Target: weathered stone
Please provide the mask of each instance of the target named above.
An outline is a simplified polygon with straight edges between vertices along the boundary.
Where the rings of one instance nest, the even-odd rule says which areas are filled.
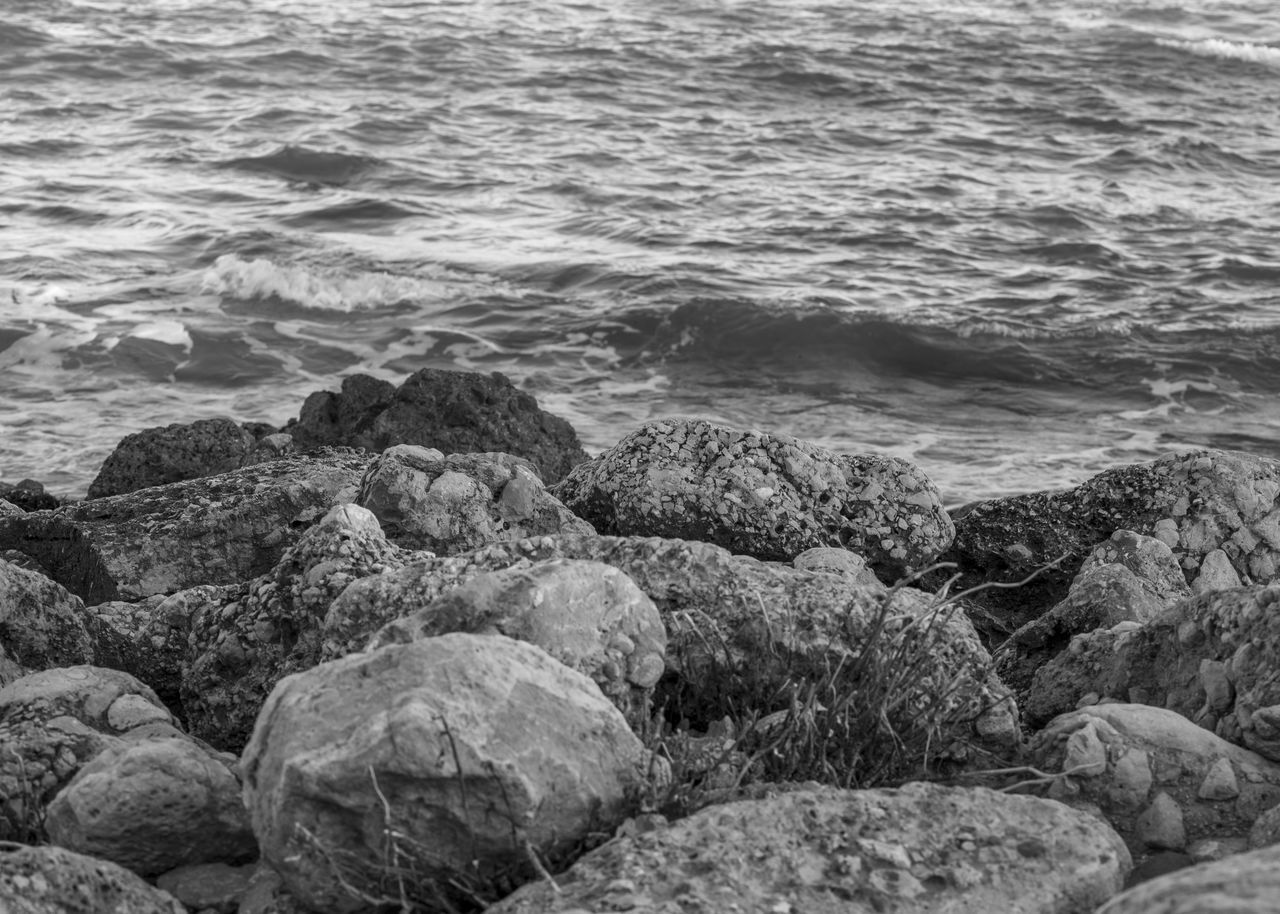
[[[223,863],[203,863],[181,866],[162,874],[155,880],[156,886],[172,895],[190,911],[198,911],[207,914],[211,911],[217,914],[236,914],[241,900],[247,892],[253,876],[257,869],[256,864],[233,866]]]
[[[1242,582],[1225,551],[1221,549],[1216,549],[1206,555],[1201,565],[1199,574],[1192,583],[1192,589],[1197,594],[1201,594],[1240,587]]]
[[[137,602],[111,601],[98,604],[85,610],[94,645],[94,665],[128,672],[153,689],[165,705],[181,715],[180,685],[190,626],[190,614],[179,609],[196,591],[214,591],[214,587],[204,587],[170,596],[153,595]]]
[[[584,856],[558,880],[559,892],[544,881],[530,883],[488,910],[489,914],[542,914],[613,910],[652,914],[680,911],[701,914],[731,910],[750,912],[895,912],[908,914],[1087,914],[1121,887],[1131,861],[1123,843],[1103,822],[1051,801],[978,789],[951,788],[919,783],[892,790],[806,790],[710,807],[665,828],[614,840]]]
[[[551,492],[603,534],[676,537],[715,543],[737,553],[789,562],[810,547],[842,545],[860,554],[882,579],[893,580],[908,570],[925,566],[950,543],[954,531],[935,487],[915,466],[895,458],[840,455],[796,439],[720,427],[703,420],[665,420],[644,425],[597,458],[579,467]]]
[[[85,624],[85,611],[82,601],[45,576],[0,560],[0,651],[22,667],[33,670],[87,663],[93,661],[93,644]]]
[[[875,588],[879,581],[862,556],[843,548],[827,547],[814,547],[803,552],[794,559],[792,563],[797,570],[842,574],[850,576],[861,585]]]
[[[201,584],[227,584],[245,581],[268,570],[299,534],[338,502],[351,500],[369,458],[349,453],[332,453],[256,465],[218,476],[170,484],[17,517],[0,518],[0,548],[15,548],[35,557],[57,582],[92,605],[110,600],[136,600],[157,593],[169,594]]]
[[[30,479],[25,479],[13,484],[0,481],[0,498],[23,511],[35,511],[55,509],[60,505],[59,499],[47,493],[44,487],[40,482]]]
[[[407,548],[428,550],[442,555],[468,552],[495,541],[550,534],[591,534],[594,530],[548,493],[528,461],[505,454],[457,454],[445,457],[438,451],[414,445],[398,445],[388,448],[369,467],[362,480],[357,502],[375,513],[391,541]]]
[[[1120,894],[1097,910],[1097,914],[1274,914],[1280,891],[1280,845],[1232,856],[1216,862],[1185,868],[1138,885]]]
[[[364,375],[353,375],[342,381],[341,393],[318,392],[308,397],[297,420],[285,428],[303,448],[325,445],[356,446],[379,452],[395,444],[423,445],[448,453],[501,452],[527,458],[547,482],[561,479],[574,465],[588,459],[569,423],[540,409],[532,396],[516,389],[504,375],[422,369],[408,378],[399,388]]]
[[[168,893],[146,883],[141,877],[113,863],[88,857],[59,847],[36,847],[0,842],[0,910],[8,914],[187,914],[186,909]]]
[[[589,679],[556,662],[538,648],[497,635],[450,634],[344,658],[282,680],[266,703],[244,756],[245,798],[264,857],[281,875],[292,893],[309,906],[337,914],[366,906],[342,887],[341,879],[375,895],[391,854],[402,855],[403,866],[416,868],[415,889],[430,894],[429,879],[446,892],[449,878],[488,883],[522,868],[528,858],[524,843],[554,861],[593,831],[611,831],[626,816],[649,781],[651,760],[623,719]]]
[[[144,488],[229,472],[246,465],[255,445],[255,435],[228,418],[201,419],[191,423],[149,428],[129,435],[122,439],[106,460],[88,489],[89,499],[128,493]]]

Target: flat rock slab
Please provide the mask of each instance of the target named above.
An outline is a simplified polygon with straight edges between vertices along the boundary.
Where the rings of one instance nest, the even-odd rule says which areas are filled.
[[[1122,887],[1131,859],[1119,837],[1101,821],[1055,802],[985,790],[911,784],[896,790],[804,790],[706,808],[665,828],[615,840],[586,855],[558,879],[560,893],[544,882],[530,883],[488,910],[488,914],[542,914],[617,910],[645,914],[735,912],[742,914],[892,914],[1088,914]]]
[[[1141,884],[1117,896],[1098,910],[1097,914],[1274,914],[1280,910],[1280,845],[1247,853],[1234,855],[1222,860],[1183,869]]]

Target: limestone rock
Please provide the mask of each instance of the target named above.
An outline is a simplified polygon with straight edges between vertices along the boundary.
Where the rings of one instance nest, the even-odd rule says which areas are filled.
[[[591,534],[594,530],[548,493],[528,461],[505,454],[457,454],[445,457],[438,451],[413,445],[398,445],[388,448],[369,467],[362,480],[357,502],[375,513],[391,541],[407,548],[450,554],[471,551],[494,541],[550,534]]]
[[[840,455],[796,439],[724,428],[702,420],[663,420],[642,426],[599,457],[579,467],[551,491],[572,510],[604,534],[661,536],[710,542],[757,558],[789,561],[813,546],[844,546],[861,554],[881,578],[893,581],[906,570],[923,567],[949,545],[954,531],[935,487],[919,469],[897,458]]]
[[[186,909],[169,894],[148,884],[139,876],[115,864],[85,856],[62,848],[45,846],[36,847],[0,842],[0,910],[8,914],[187,914]]]
[[[220,748],[238,750],[247,741],[261,705],[276,683],[287,674],[309,668],[320,660],[321,624],[333,599],[357,579],[400,566],[400,551],[386,540],[373,513],[353,504],[337,505],[286,551],[270,574],[236,587],[198,589],[181,611],[191,613],[181,690],[182,704],[192,733]]]
[[[239,781],[227,765],[187,738],[149,739],[108,748],[84,765],[48,806],[46,826],[51,842],[74,851],[117,863],[147,878],[182,865],[217,861],[236,862],[256,857],[256,845],[241,798]]]
[[[108,456],[88,490],[88,497],[92,499],[131,492],[144,488],[229,472],[246,465],[255,445],[255,435],[228,418],[201,419],[192,423],[150,428],[125,436]]]
[[[223,863],[203,863],[180,866],[161,875],[155,880],[156,886],[172,895],[190,911],[211,912],[218,914],[236,914],[241,900],[247,892],[257,866],[253,864],[234,866]]]
[[[521,842],[554,861],[592,831],[611,830],[620,823],[649,779],[650,758],[619,713],[589,680],[556,662],[538,648],[497,635],[450,634],[344,658],[282,680],[266,703],[244,756],[245,798],[264,858],[281,874],[290,891],[307,905],[337,914],[364,906],[341,887],[339,876],[372,894],[379,892],[388,853],[398,854],[419,873],[414,888],[428,892],[427,879],[445,888],[449,878],[485,883],[511,874],[526,858]]]
[[[783,912],[893,912],[897,914],[1088,914],[1120,888],[1131,863],[1123,843],[1102,821],[1051,801],[978,789],[950,788],[916,782],[895,790],[801,790],[766,799],[713,806],[661,829],[617,839],[587,854],[557,880],[562,890],[557,893],[544,881],[528,884],[488,910],[488,914],[550,914],[556,912],[626,910],[642,914],[676,911],[703,914],[732,910],[748,914]]]
[[[1220,738],[1172,711],[1145,705],[1103,703],[1058,717],[1034,738],[1029,757],[1036,768],[1051,773],[1076,771],[1055,782],[1049,796],[1069,803],[1098,809],[1126,841],[1136,859],[1159,849],[1182,851],[1201,839],[1246,835],[1263,811],[1280,802],[1280,765]]]
[[[201,584],[227,584],[245,581],[270,569],[299,534],[338,502],[351,500],[368,459],[354,453],[334,453],[261,464],[218,476],[160,486],[13,518],[0,518],[0,548],[13,548],[33,556],[49,571],[51,577],[90,605],[117,599],[136,600],[157,593],[169,594]]]
[[[532,396],[516,389],[505,375],[423,369],[410,376],[399,388],[361,374],[344,379],[340,393],[318,392],[308,397],[297,421],[285,426],[300,446],[341,445],[381,451],[395,444],[423,445],[447,453],[503,452],[528,459],[547,482],[561,479],[574,465],[588,459],[569,423],[542,410]]]
[[[86,663],[93,661],[93,645],[85,623],[83,602],[45,576],[0,560],[0,652],[27,669],[42,669]]]
[[[1231,856],[1219,861],[1182,869],[1138,885],[1120,894],[1097,910],[1097,914],[1275,914],[1280,893],[1280,845]]]
[[[410,615],[389,623],[372,636],[368,650],[453,632],[494,633],[537,645],[558,661],[590,677],[635,726],[645,722],[646,701],[663,671],[667,639],[662,620],[652,601],[622,572],[601,562],[555,559],[529,566],[520,566],[478,575]]]

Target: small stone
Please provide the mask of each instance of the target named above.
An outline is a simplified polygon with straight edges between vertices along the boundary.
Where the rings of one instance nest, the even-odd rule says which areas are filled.
[[[1225,757],[1219,759],[1211,766],[1199,788],[1198,795],[1201,799],[1214,800],[1229,800],[1239,796],[1240,790],[1234,770],[1229,760]]]
[[[1066,755],[1063,764],[1063,771],[1074,777],[1094,777],[1105,773],[1107,766],[1107,748],[1098,735],[1095,722],[1090,721],[1074,732],[1068,738]]]
[[[1169,794],[1162,791],[1158,793],[1152,803],[1136,820],[1136,832],[1139,839],[1149,847],[1172,850],[1182,850],[1186,844],[1186,832],[1181,808]]]

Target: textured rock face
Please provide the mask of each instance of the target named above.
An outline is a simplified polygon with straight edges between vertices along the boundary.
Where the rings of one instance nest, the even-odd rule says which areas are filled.
[[[988,791],[912,784],[897,790],[842,791],[829,789],[787,793],[768,799],[713,806],[662,829],[615,840],[583,857],[558,880],[563,891],[555,893],[546,882],[530,883],[488,910],[492,914],[548,914],[552,912],[626,910],[655,914],[675,910],[697,914],[733,910],[754,914],[773,912],[889,912],[935,914],[1087,914],[1121,887],[1131,861],[1123,843],[1104,823],[1055,802]]]
[[[193,423],[151,428],[126,436],[107,458],[88,490],[89,499],[128,493],[144,488],[229,472],[247,464],[256,444],[253,433],[226,418],[199,420]]]
[[[220,588],[205,586],[166,597],[158,594],[136,602],[112,601],[98,604],[86,610],[88,626],[93,639],[95,665],[129,673],[153,689],[165,704],[181,716],[180,688],[190,626],[192,599],[197,593],[212,592]]]
[[[414,445],[399,445],[389,448],[371,464],[362,480],[357,501],[376,515],[390,539],[401,546],[444,554],[468,552],[495,541],[551,534],[589,534],[595,531],[549,494],[527,461],[504,454],[457,454],[445,457],[438,451]]]
[[[487,882],[526,858],[516,836],[552,859],[595,830],[611,831],[626,816],[649,775],[649,756],[617,711],[586,678],[561,665],[535,647],[497,635],[452,634],[345,658],[282,680],[267,702],[244,756],[245,798],[264,857],[299,899],[320,911],[355,911],[364,906],[340,886],[339,876],[375,894],[389,853],[399,853],[418,870],[420,889],[431,878],[444,888],[449,878]]]
[[[154,914],[186,914],[186,909],[169,894],[148,884],[139,876],[115,864],[56,847],[31,847],[0,843],[0,909],[7,914]]]
[[[840,455],[795,439],[723,428],[701,420],[661,421],[643,426],[596,459],[577,468],[551,492],[603,534],[675,537],[710,542],[734,552],[788,562],[807,549],[822,546],[844,546],[863,556],[880,577],[892,580],[907,569],[923,567],[951,543],[953,528],[934,485],[913,465],[894,458]]]
[[[43,669],[87,663],[93,661],[93,644],[85,624],[83,602],[45,576],[0,560],[0,653],[27,669]]]
[[[374,515],[357,505],[338,505],[288,549],[272,572],[244,585],[222,588],[196,588],[182,610],[192,614],[181,691],[183,707],[192,733],[220,748],[238,750],[247,741],[260,707],[276,683],[287,674],[309,668],[320,660],[320,627],[332,600],[355,580],[401,566],[400,551],[386,540]]]
[[[137,600],[156,593],[168,594],[201,584],[225,584],[245,581],[270,569],[299,534],[338,502],[351,500],[369,458],[348,452],[264,463],[219,476],[161,486],[14,518],[0,518],[0,548],[13,548],[35,557],[54,579],[90,605],[111,600]]]
[[[600,562],[557,559],[478,575],[413,614],[384,626],[372,637],[368,649],[454,632],[502,635],[536,645],[558,661],[590,677],[635,726],[643,723],[648,704],[646,700],[663,672],[667,636],[656,606],[623,572]]]
[[[1107,470],[1072,490],[1010,497],[971,505],[956,513],[956,542],[944,558],[958,562],[965,587],[987,581],[1018,582],[1048,563],[1065,556],[1058,566],[1020,589],[984,592],[979,599],[1000,615],[1011,632],[1062,599],[1068,584],[1091,549],[1120,529],[1158,538],[1170,546],[1189,584],[1200,578],[1206,558],[1217,549],[1245,583],[1271,581],[1280,565],[1280,462],[1237,452],[1205,450],[1164,457],[1153,462]]]
[[[1043,772],[1076,772],[1055,782],[1049,795],[1073,805],[1084,804],[1098,809],[1126,841],[1135,857],[1162,850],[1184,851],[1203,838],[1246,835],[1263,811],[1280,801],[1280,765],[1221,739],[1174,712],[1144,705],[1108,704],[1089,707],[1057,718],[1035,737],[1029,758]]]
[[[1280,594],[1280,584],[1214,592],[1184,600],[1143,626],[1129,623],[1077,637],[1069,648],[1036,672],[1026,703],[1027,718],[1035,725],[1072,708],[1086,694],[1170,708],[1233,743],[1246,746],[1271,759],[1280,760]]]
[[[1274,914],[1280,894],[1280,847],[1270,847],[1249,853],[1233,855],[1222,860],[1181,870],[1138,885],[1117,896],[1098,910],[1097,914]]]
[[[395,444],[423,445],[448,453],[502,452],[528,458],[547,482],[561,479],[574,465],[588,459],[569,423],[540,409],[532,396],[516,389],[504,375],[422,369],[408,378],[399,388],[367,376],[355,375],[343,380],[341,393],[318,392],[308,397],[296,422],[286,427],[300,446],[343,445],[381,451]]]
[[[29,479],[25,479],[13,484],[0,481],[0,498],[23,511],[34,511],[52,509],[59,507],[59,500],[46,492],[43,485],[37,481]]]
[[[183,738],[152,739],[108,748],[86,764],[49,804],[46,825],[51,842],[79,853],[109,860],[144,876],[153,876],[183,864],[252,859],[257,849],[240,795],[241,785],[230,769],[194,742]]]

